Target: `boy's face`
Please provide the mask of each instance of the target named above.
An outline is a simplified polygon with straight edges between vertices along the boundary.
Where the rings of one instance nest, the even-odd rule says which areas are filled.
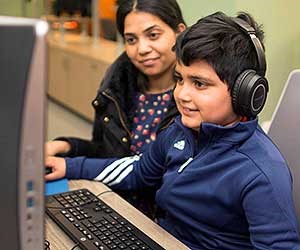
[[[174,96],[178,109],[182,116],[182,123],[187,127],[198,131],[202,122],[207,122],[225,126],[233,124],[240,121],[241,117],[234,113],[232,105],[232,101],[230,93],[226,84],[220,80],[214,69],[209,64],[202,60],[198,60],[193,62],[190,66],[186,66],[182,63],[177,63],[174,74],[176,82],[176,87],[174,91]]]

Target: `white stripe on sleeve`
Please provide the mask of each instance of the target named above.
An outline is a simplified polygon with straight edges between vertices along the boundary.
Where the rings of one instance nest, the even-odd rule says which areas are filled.
[[[116,179],[111,183],[107,184],[110,186],[112,186],[119,183],[127,176],[128,176],[129,173],[132,172],[133,168],[133,165],[131,165],[124,170],[126,171],[121,172],[123,173],[119,175],[117,179]]]
[[[94,180],[101,181],[106,184],[118,176],[127,166],[131,164],[135,161],[139,160],[140,158],[140,157],[136,155],[131,157],[126,157],[115,161],[111,164],[106,167]]]
[[[114,179],[125,169],[131,164],[135,161],[139,160],[139,157],[137,156],[135,156],[128,159],[122,163],[116,168],[111,172],[110,173],[110,174],[106,176],[106,178],[101,181],[105,184],[106,184],[113,180]]]
[[[101,181],[112,171],[122,163],[131,158],[132,157],[124,157],[126,158],[122,158],[115,161],[111,164],[106,167],[98,176],[94,178],[94,180]]]

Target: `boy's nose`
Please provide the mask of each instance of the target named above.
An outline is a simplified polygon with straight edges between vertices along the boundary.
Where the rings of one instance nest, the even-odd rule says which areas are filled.
[[[192,89],[190,89],[188,85],[183,83],[181,86],[177,86],[176,88],[179,87],[177,95],[177,97],[181,100],[186,102],[191,101],[191,94],[190,96]]]

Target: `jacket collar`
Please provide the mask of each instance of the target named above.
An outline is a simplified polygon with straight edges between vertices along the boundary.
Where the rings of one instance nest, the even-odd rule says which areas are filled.
[[[253,119],[255,120],[251,120],[244,122],[239,122],[231,126],[223,126],[210,123],[203,122],[200,127],[199,137],[199,141],[205,138],[209,138],[214,141],[217,140],[226,141],[232,143],[238,143],[247,139],[254,133],[258,126],[258,118]],[[192,130],[187,128],[182,124],[181,119],[181,115],[176,117],[175,122],[183,129],[185,133],[188,137],[192,136],[193,132]]]

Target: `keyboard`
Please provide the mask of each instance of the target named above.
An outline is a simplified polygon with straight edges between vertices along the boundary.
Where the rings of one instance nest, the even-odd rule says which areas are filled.
[[[46,212],[67,235],[76,243],[78,243],[80,248],[88,250],[136,250],[160,250],[164,249],[157,243],[119,214],[107,204],[87,189],[80,189],[78,190],[65,192],[60,194],[52,195],[46,197]]]

